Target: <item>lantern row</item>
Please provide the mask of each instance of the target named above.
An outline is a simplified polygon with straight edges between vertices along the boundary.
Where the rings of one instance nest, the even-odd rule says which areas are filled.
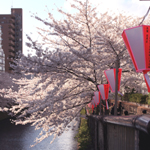
[[[93,98],[91,102],[91,103],[88,104],[88,107],[92,109],[93,111],[94,109],[98,104],[99,106],[100,100],[100,95],[103,101],[104,99],[106,103],[106,109],[109,109],[108,103],[107,99],[108,101],[109,90],[109,86],[112,92],[115,92],[115,85],[116,81],[115,83],[116,77],[116,69],[108,69],[110,70],[105,70],[104,73],[108,82],[108,84],[104,84],[98,85],[98,87],[99,91],[95,91],[94,94]],[[121,77],[122,70],[120,67],[118,70],[118,93],[120,89],[120,85]]]
[[[132,27],[134,28],[125,29],[122,34],[122,36],[128,51],[134,65],[136,72],[143,72],[144,77],[147,87],[149,93],[150,91],[150,79],[147,73],[150,71],[150,26],[146,25],[140,25],[142,26]],[[94,92],[94,96],[92,101],[90,105],[89,105],[93,110],[94,108],[94,107],[100,103],[100,94],[102,98],[102,99],[106,101],[106,107],[108,110],[108,105],[107,101],[109,92],[109,86],[112,92],[115,92],[116,69],[108,69],[110,70],[105,70],[104,73],[106,77],[109,84],[106,84],[98,85],[99,92]],[[120,91],[120,85],[122,69],[119,69],[118,74],[118,91],[120,94],[119,89]]]

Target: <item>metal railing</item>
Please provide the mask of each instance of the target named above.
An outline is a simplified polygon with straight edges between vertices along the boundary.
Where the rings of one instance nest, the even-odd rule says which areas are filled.
[[[143,115],[115,116],[104,116],[92,115],[88,115],[88,125],[90,129],[94,150],[149,150],[150,148],[150,115]]]

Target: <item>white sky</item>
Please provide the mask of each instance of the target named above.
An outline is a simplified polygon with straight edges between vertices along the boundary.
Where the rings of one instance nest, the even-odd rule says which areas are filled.
[[[45,18],[47,17],[47,11],[49,11],[53,13],[55,18],[58,18],[59,20],[60,16],[59,13],[57,13],[56,9],[61,7],[65,10],[68,11],[72,11],[71,7],[69,5],[70,2],[72,2],[72,0],[26,0],[0,0],[0,14],[10,14],[11,8],[11,7],[16,8],[22,8],[23,10],[23,53],[26,54],[27,54],[27,47],[25,46],[25,42],[27,42],[27,40],[25,34],[30,34],[31,31],[34,38],[35,40],[36,38],[37,40],[38,36],[36,33],[36,27],[41,26],[43,25],[30,16],[33,13],[37,13],[40,17]],[[108,8],[114,11],[123,10],[126,12],[134,15],[143,16],[145,15],[147,11],[150,6],[150,1],[130,0],[91,0],[94,5],[99,7],[98,8],[99,12],[107,11]]]

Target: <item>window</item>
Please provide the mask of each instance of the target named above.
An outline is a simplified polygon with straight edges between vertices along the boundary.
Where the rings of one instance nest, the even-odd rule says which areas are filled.
[[[0,67],[0,71],[3,71],[3,67],[1,65]]]
[[[3,56],[3,52],[0,51],[0,56]]]

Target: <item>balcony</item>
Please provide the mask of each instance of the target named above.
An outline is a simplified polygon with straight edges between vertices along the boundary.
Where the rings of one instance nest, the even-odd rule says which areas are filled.
[[[14,19],[15,19],[15,15],[11,15],[11,18]]]
[[[14,35],[15,34],[14,30],[10,29],[9,28],[9,33]]]
[[[9,62],[13,63],[14,59],[11,57],[9,57],[8,61],[9,59]]]
[[[10,34],[9,37],[10,40],[14,41],[15,39],[15,37],[14,36]]]
[[[9,66],[9,70],[11,73],[14,69],[10,67]]]
[[[13,46],[9,46],[9,51],[15,52],[15,50]]]
[[[9,58],[15,57],[15,54],[13,52],[9,52]]]
[[[15,43],[13,41],[9,41],[9,46],[15,46]]]
[[[15,29],[14,23],[13,25],[12,23],[10,24],[9,25],[10,28]]]
[[[15,20],[14,19],[10,19],[10,23],[11,23],[15,24]]]

